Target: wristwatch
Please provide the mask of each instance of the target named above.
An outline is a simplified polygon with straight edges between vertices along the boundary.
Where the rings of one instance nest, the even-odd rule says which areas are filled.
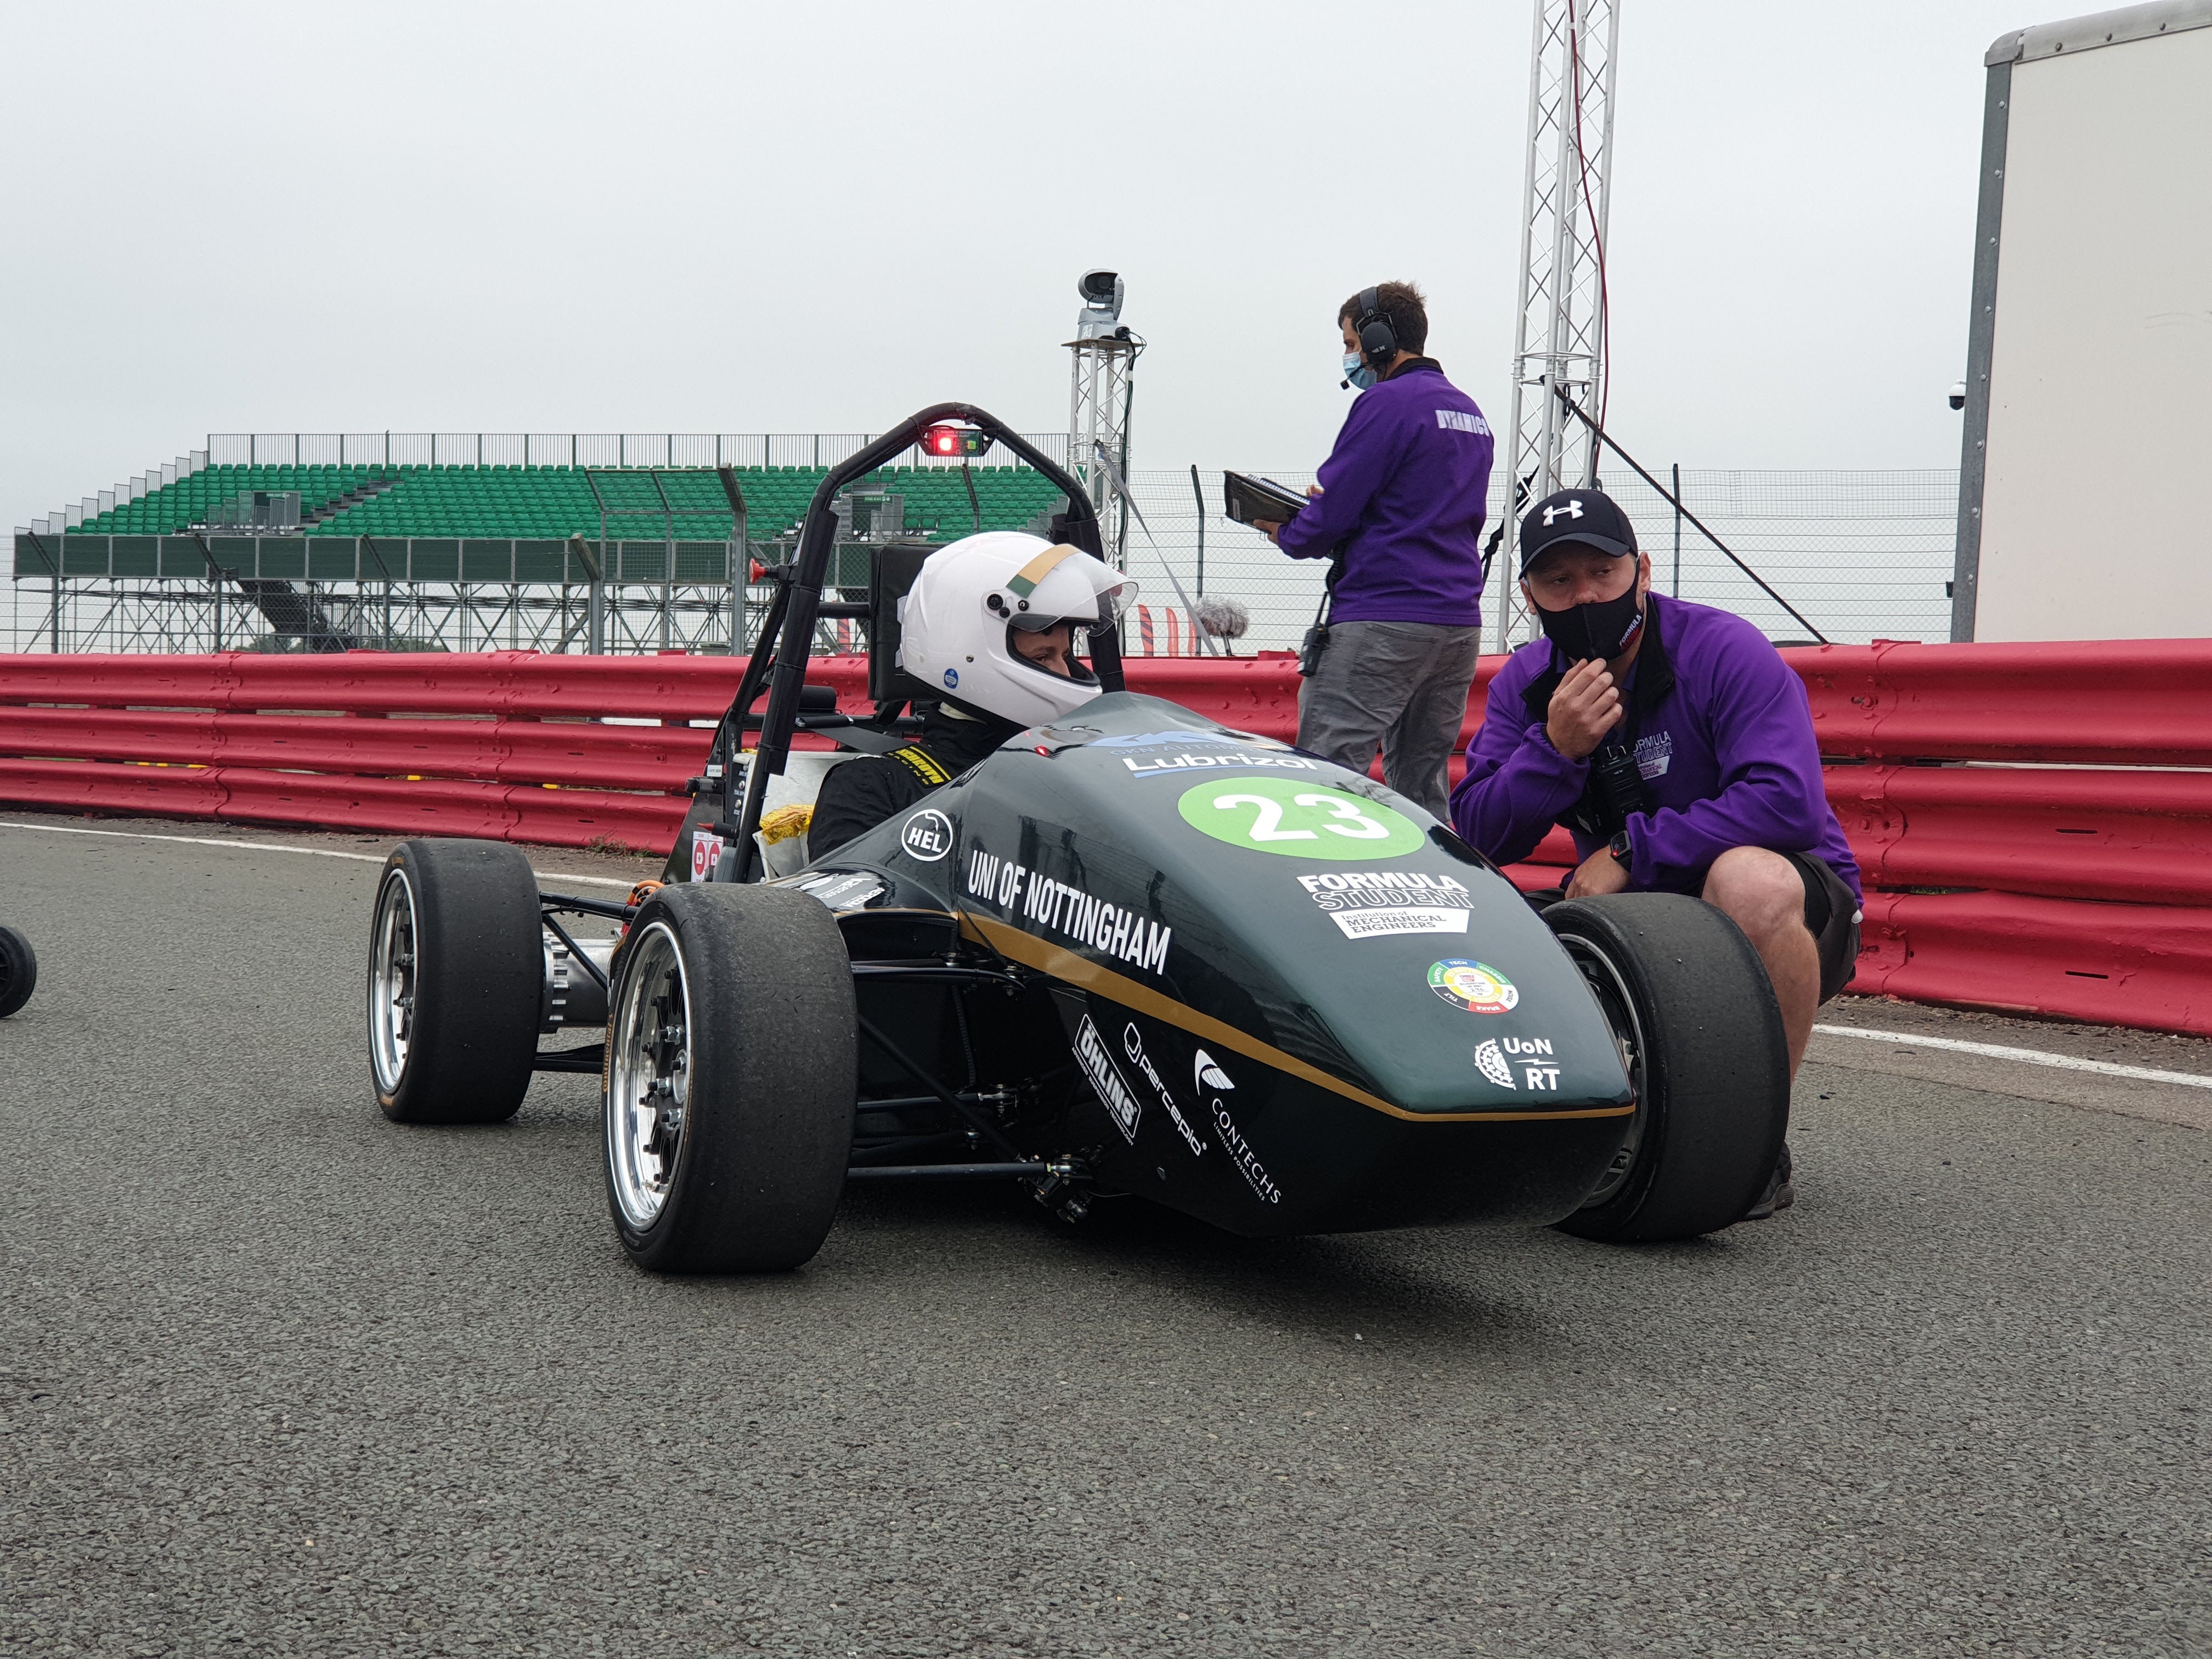
[[[1613,858],[1625,869],[1632,863],[1633,848],[1628,832],[1624,829],[1612,838],[1608,848]]]

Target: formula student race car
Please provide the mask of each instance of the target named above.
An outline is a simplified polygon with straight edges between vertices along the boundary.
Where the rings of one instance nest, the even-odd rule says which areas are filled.
[[[1060,539],[1096,554],[1099,528],[1083,487],[984,410],[949,404],[915,415],[825,477],[707,763],[661,884],[632,905],[540,891],[521,851],[499,843],[410,840],[392,853],[375,899],[368,987],[372,1073],[380,1107],[400,1122],[494,1122],[517,1110],[534,1070],[597,1072],[602,1079],[605,1187],[622,1246],[641,1267],[674,1273],[791,1268],[817,1253],[848,1182],[1015,1178],[1071,1220],[1102,1197],[1134,1194],[1249,1237],[1452,1223],[1558,1224],[1585,1237],[1627,1242],[1689,1237],[1729,1225],[1757,1200],[1780,1152],[1789,1100],[1786,1050],[1774,995],[1748,941],[1720,911],[1678,895],[1626,895],[1533,907],[1494,866],[1413,804],[1365,777],[1125,688],[1112,629],[1092,631],[1091,665],[1105,690],[1061,722],[1025,731],[916,805],[788,876],[765,876],[758,828],[801,729],[884,753],[911,727],[902,710],[931,691],[897,668],[897,604],[929,549],[878,547],[866,600],[823,600],[837,494],[944,421],[963,421],[1014,450],[1068,494]],[[869,624],[872,719],[838,714],[804,684],[811,642],[825,616]],[[605,1042],[540,1050],[540,1036],[604,1024]],[[579,940],[578,915],[622,922],[620,941]]]

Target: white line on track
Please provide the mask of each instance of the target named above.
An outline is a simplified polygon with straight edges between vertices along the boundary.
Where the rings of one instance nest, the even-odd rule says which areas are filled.
[[[237,849],[295,854],[384,864],[386,855],[373,855],[316,848],[210,838],[131,832],[0,821],[0,828],[172,842]],[[582,883],[628,888],[635,884],[622,878],[532,871],[542,880]]]
[[[2212,1075],[2186,1073],[2128,1066],[2025,1048],[1905,1033],[1816,1024],[1813,1030],[1818,1033],[1950,1051],[2133,1079],[2212,1089]]]

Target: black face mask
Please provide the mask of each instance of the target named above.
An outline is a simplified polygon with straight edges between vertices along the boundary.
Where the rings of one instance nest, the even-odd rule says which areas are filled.
[[[1613,599],[1576,605],[1557,611],[1538,608],[1537,612],[1544,634],[1572,660],[1614,658],[1626,649],[1640,632],[1644,618],[1637,589],[1632,584],[1628,591]]]

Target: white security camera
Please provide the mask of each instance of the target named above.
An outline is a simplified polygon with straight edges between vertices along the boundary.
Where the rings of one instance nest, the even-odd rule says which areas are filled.
[[[1084,303],[1079,317],[1077,338],[1083,339],[1104,337],[1111,334],[1120,317],[1125,295],[1125,284],[1119,274],[1109,269],[1092,269],[1079,278],[1078,291]]]
[[[1966,386],[1963,380],[1954,383],[1948,392],[1948,406],[1954,410],[1963,410],[1966,395]]]

